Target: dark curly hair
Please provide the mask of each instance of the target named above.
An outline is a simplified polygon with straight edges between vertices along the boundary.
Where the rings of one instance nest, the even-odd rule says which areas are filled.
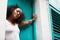
[[[7,9],[6,19],[8,19],[11,15],[13,11],[17,8],[19,8],[18,5],[10,5],[12,6],[8,6]],[[24,14],[22,13],[20,17],[14,20],[14,22],[19,23],[21,23],[25,18]]]

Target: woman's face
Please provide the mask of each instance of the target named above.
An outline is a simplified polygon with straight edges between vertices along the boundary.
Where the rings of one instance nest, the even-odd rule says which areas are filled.
[[[22,10],[20,8],[16,8],[12,13],[12,16],[14,19],[18,19],[16,18],[20,17],[21,13],[22,15]]]

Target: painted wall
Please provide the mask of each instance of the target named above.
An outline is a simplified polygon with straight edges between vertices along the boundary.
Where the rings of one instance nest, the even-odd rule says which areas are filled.
[[[49,4],[50,4],[56,8],[56,9],[60,10],[60,0],[49,0]]]
[[[5,19],[6,15],[5,17],[6,13],[6,9],[7,5],[7,0],[0,0],[0,40],[5,40],[5,21],[6,17]]]
[[[50,23],[50,17],[49,10],[48,6],[49,8],[48,4],[48,0],[36,0],[35,3],[35,10],[37,11],[35,11],[37,14],[38,15],[36,25],[36,30],[37,40],[52,40],[52,36]]]
[[[34,5],[32,1],[30,0],[8,0],[8,5],[11,5],[18,4],[18,5],[22,10],[26,18],[26,20],[32,19],[31,18],[34,11],[33,9],[35,9],[33,7]],[[23,40],[37,40],[33,38],[36,37],[33,35],[37,35],[33,33],[35,33],[34,29],[35,30],[34,28],[35,24],[33,23],[31,24],[30,24],[21,28],[20,29],[21,33],[20,31],[20,39]]]

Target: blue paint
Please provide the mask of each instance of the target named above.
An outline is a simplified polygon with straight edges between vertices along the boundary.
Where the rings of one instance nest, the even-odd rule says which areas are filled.
[[[31,17],[34,11],[35,14],[34,8],[34,4],[32,2],[34,1],[28,0],[8,0],[8,5],[13,5],[18,4],[18,5],[22,10],[26,18],[26,20],[32,19],[31,18]],[[34,24],[30,24],[25,26],[19,29],[21,30],[20,35],[20,39],[23,40],[36,40],[36,31],[35,24],[37,23],[32,23]],[[32,6],[32,4],[33,4],[33,5]]]

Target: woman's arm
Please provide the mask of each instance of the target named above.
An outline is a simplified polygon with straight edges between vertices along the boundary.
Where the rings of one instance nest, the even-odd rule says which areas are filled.
[[[19,24],[21,26],[27,25],[33,22],[35,20],[32,19],[30,20],[24,21]]]
[[[27,25],[32,23],[32,22],[36,20],[37,17],[36,14],[33,14],[32,19],[30,20],[24,21],[19,24],[21,26]]]

